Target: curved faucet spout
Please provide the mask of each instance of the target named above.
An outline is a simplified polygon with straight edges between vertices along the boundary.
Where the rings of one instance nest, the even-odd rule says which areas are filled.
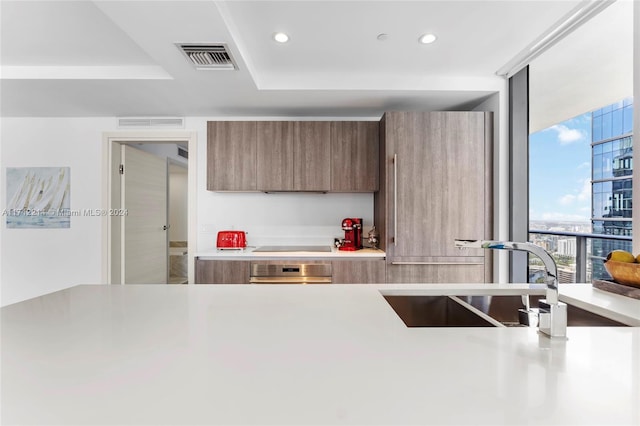
[[[559,302],[559,294],[556,263],[549,253],[541,247],[528,242],[491,241],[477,240],[461,240],[455,239],[455,246],[459,248],[478,248],[504,250],[523,251],[533,253],[541,259],[546,269],[547,275],[547,279],[546,300],[539,300],[539,309],[536,313],[538,320],[538,327],[541,332],[552,337],[566,338],[567,316],[567,307],[565,303]],[[527,313],[532,312],[527,306]]]
[[[539,257],[542,261],[545,267],[547,274],[547,278],[546,282],[547,286],[547,301],[551,304],[558,304],[558,292],[557,267],[554,259],[548,252],[541,247],[528,242],[491,241],[479,240],[463,240],[455,239],[455,246],[459,248],[478,248],[529,252]]]

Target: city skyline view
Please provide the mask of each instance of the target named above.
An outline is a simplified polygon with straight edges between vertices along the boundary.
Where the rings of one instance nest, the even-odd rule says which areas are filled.
[[[585,113],[542,130],[531,134],[529,140],[529,172],[530,176],[529,187],[529,221],[570,222],[591,222],[591,163],[592,159],[591,144],[592,135],[591,112]]]
[[[626,98],[620,101],[580,115],[530,135],[529,153],[530,157],[530,210],[529,225],[531,241],[551,253],[559,267],[561,282],[575,282],[579,271],[581,280],[610,278],[602,263],[610,251],[618,249],[630,251],[632,230],[633,104],[632,98]],[[536,283],[544,273],[538,259],[529,259],[529,280]],[[578,256],[578,246],[587,250],[587,255]],[[597,235],[619,237],[614,239]]]

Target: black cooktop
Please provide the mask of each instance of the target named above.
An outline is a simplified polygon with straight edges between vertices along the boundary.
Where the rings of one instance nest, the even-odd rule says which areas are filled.
[[[331,252],[332,250],[331,246],[262,246],[252,251],[255,252]]]

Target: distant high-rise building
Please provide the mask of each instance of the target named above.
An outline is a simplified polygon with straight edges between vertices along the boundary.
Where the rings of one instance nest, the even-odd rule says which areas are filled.
[[[557,254],[574,257],[576,256],[576,246],[577,246],[575,238],[564,238],[562,239],[558,239],[557,246],[558,244]]]
[[[632,158],[633,146],[633,100],[629,98],[592,112],[592,229],[593,234],[632,236],[632,178],[633,162]],[[614,249],[631,250],[631,241],[618,241],[593,239],[591,248],[592,258],[592,278],[608,277],[601,259]]]

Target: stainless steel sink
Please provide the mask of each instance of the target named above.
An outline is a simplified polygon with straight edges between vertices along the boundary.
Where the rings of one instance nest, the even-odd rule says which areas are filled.
[[[499,296],[460,296],[460,299],[471,305],[482,312],[508,326],[515,326],[520,325],[518,310],[525,307],[521,296],[515,296],[501,295]],[[624,324],[610,319],[572,305],[567,305],[567,326],[627,326]],[[529,296],[530,300],[530,306],[538,306],[538,300],[545,296]]]
[[[383,296],[396,313],[400,317],[407,327],[500,327],[500,323],[478,311],[455,296]]]
[[[525,307],[521,296],[502,295],[498,296],[426,296],[384,295],[385,299],[407,327],[521,327],[518,310]],[[567,311],[567,326],[627,326],[621,323],[568,304]],[[531,306],[537,306],[537,301],[544,296],[529,296]]]

